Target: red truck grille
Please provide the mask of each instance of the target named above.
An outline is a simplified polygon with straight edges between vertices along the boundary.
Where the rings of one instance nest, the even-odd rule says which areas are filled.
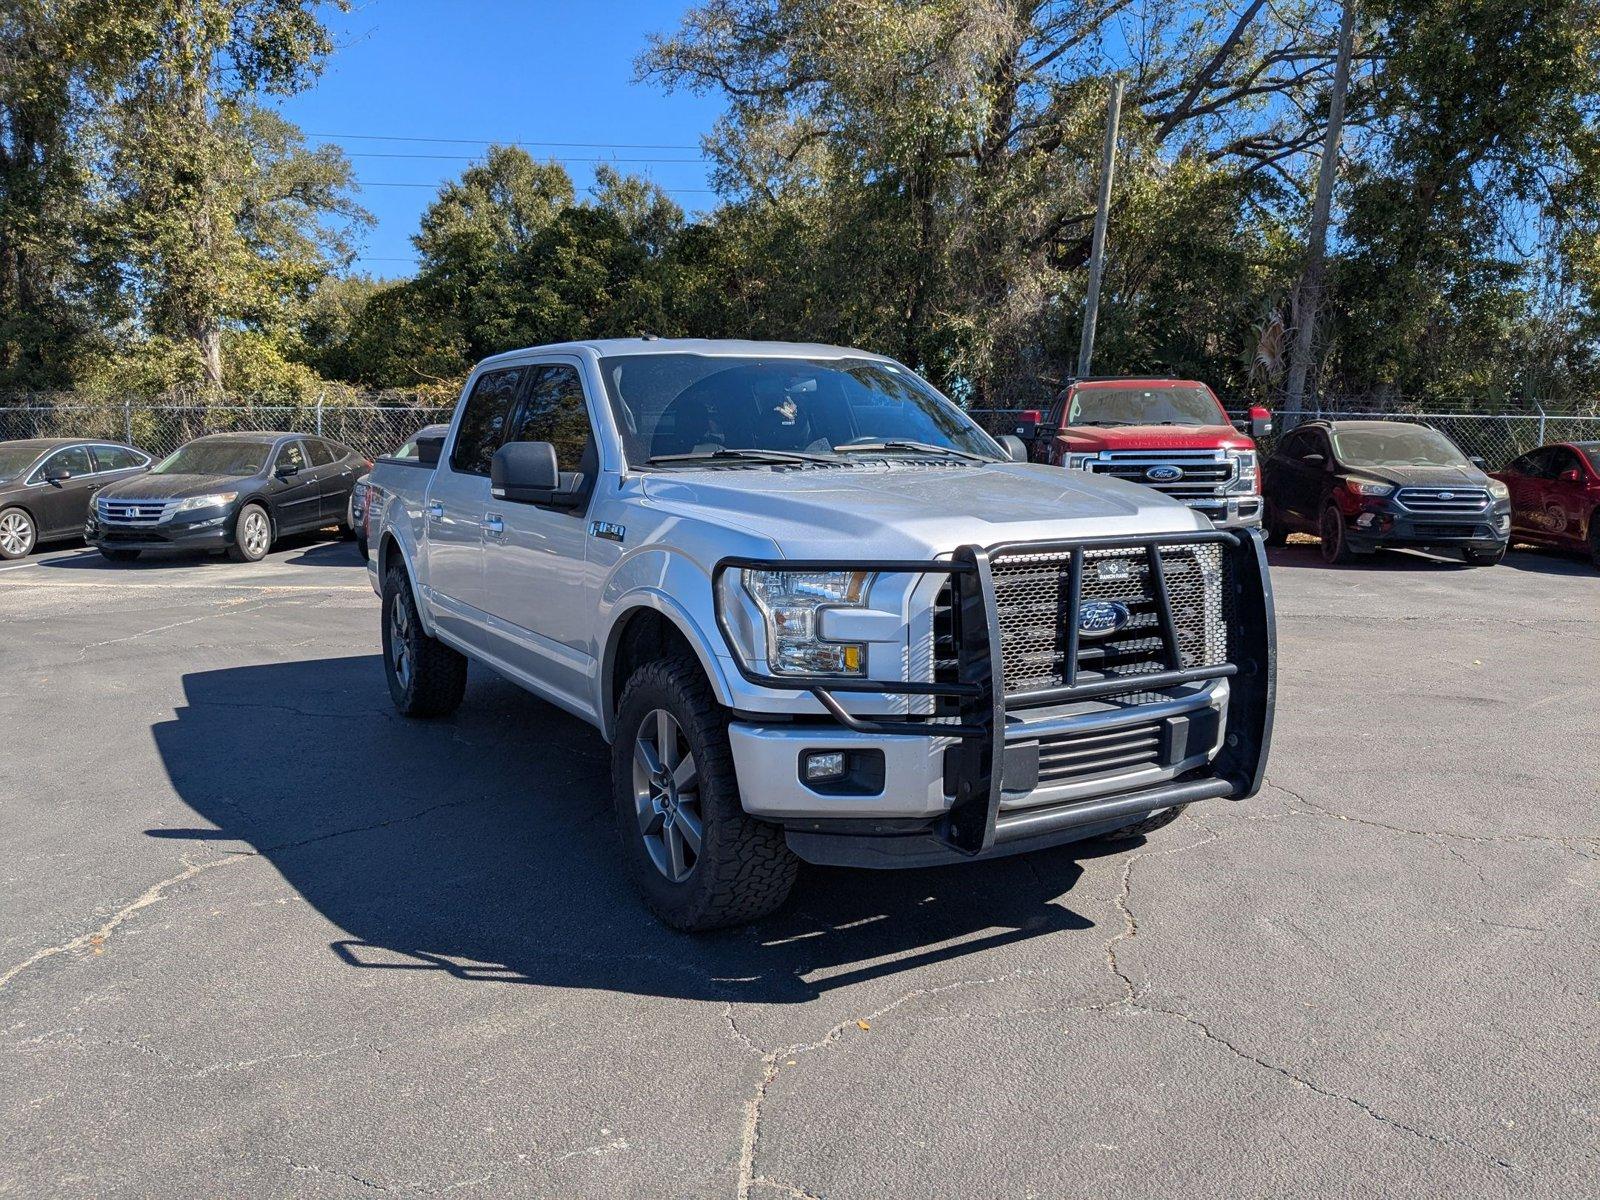
[[[1087,464],[1091,472],[1142,484],[1179,499],[1197,499],[1223,495],[1235,476],[1236,464],[1225,453],[1215,450],[1141,450],[1137,451],[1109,451]]]

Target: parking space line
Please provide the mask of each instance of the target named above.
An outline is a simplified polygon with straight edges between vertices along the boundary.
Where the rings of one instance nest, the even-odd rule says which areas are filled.
[[[357,591],[375,595],[369,585],[359,584],[285,584],[263,583],[200,583],[154,582],[135,583],[103,579],[85,580],[69,580],[44,577],[36,580],[20,581],[15,586],[43,588],[118,589],[157,590],[244,590],[296,592]]]

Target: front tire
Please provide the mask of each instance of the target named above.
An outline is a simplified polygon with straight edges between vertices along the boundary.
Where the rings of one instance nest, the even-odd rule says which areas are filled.
[[[627,683],[619,709],[612,752],[614,804],[622,852],[632,878],[652,912],[672,928],[698,932],[758,920],[776,910],[789,895],[799,867],[779,827],[752,819],[743,810],[727,735],[727,714],[716,700],[697,663],[679,657],[646,664]]]
[[[13,507],[0,511],[0,559],[11,560],[24,558],[35,548],[37,537],[37,528],[30,514],[23,509]]]
[[[235,519],[234,532],[234,543],[229,552],[236,561],[257,562],[264,558],[270,550],[272,542],[271,520],[265,509],[259,504],[251,503],[244,506]]]
[[[400,566],[392,567],[385,577],[382,596],[382,638],[386,674],[393,703],[402,716],[431,717],[452,713],[463,700],[467,675],[467,658],[426,633],[417,611],[408,576]]]
[[[1264,502],[1263,521],[1263,533],[1266,544],[1273,547],[1280,547],[1286,545],[1288,537],[1288,529],[1283,523],[1272,502],[1268,499]]]
[[[1589,548],[1592,564],[1600,570],[1600,509],[1591,515],[1589,525]]]
[[[1331,505],[1324,511],[1319,527],[1321,542],[1321,554],[1324,561],[1331,565],[1344,565],[1353,561],[1355,555],[1348,545],[1346,523],[1342,514],[1337,507]]]
[[[141,552],[135,549],[100,546],[98,551],[107,561],[122,563],[135,561],[139,556]]]
[[[1101,835],[1095,840],[1107,842],[1120,842],[1137,840],[1175,821],[1183,811],[1181,807],[1173,807],[1148,814],[1139,820],[1117,828]]]

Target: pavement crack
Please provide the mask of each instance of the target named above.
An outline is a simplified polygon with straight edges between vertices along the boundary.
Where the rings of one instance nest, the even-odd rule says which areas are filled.
[[[54,956],[92,947],[98,952],[116,929],[138,912],[162,900],[167,890],[210,870],[252,857],[254,852],[240,852],[195,864],[187,864],[184,871],[150,886],[135,899],[122,907],[95,929],[58,944],[42,948],[0,974],[0,988],[4,988],[16,977],[38,963]]]

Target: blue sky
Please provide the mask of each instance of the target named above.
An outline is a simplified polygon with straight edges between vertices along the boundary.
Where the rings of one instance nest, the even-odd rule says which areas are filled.
[[[338,48],[314,88],[283,103],[282,111],[306,132],[310,143],[334,142],[350,153],[364,206],[378,218],[353,269],[381,276],[409,275],[416,261],[410,238],[438,183],[456,176],[493,141],[522,141],[539,158],[560,157],[581,191],[591,183],[595,158],[615,162],[619,169],[653,178],[690,212],[713,203],[697,144],[722,110],[720,101],[631,82],[633,62],[650,33],[674,31],[686,6],[661,0],[594,0],[588,3],[506,2],[499,0],[357,0],[352,12],[327,14]],[[549,147],[532,142],[588,143]]]

